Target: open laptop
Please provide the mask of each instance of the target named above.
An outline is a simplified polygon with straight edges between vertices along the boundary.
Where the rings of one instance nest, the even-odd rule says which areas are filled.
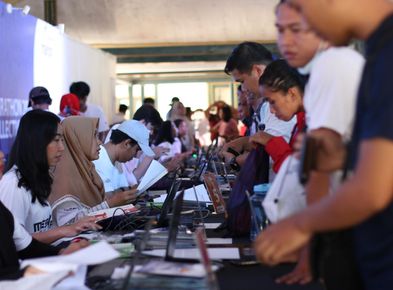
[[[157,226],[158,227],[162,227],[167,226],[167,216],[171,209],[171,206],[176,195],[176,194],[179,190],[182,181],[175,178],[173,183],[165,200],[161,209],[161,212],[158,219]]]

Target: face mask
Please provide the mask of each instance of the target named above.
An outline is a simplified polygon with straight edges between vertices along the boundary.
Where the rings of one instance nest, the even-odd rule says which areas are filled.
[[[322,52],[324,52],[329,46],[327,42],[323,41],[321,41],[317,50],[314,56],[310,61],[309,63],[308,63],[303,67],[297,69],[300,74],[305,75],[309,75],[311,72],[313,65],[317,59],[318,59]]]

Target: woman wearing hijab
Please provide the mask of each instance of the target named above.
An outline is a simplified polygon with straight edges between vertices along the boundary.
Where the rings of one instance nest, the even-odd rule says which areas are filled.
[[[77,220],[91,212],[121,205],[129,203],[133,201],[134,194],[130,196],[128,191],[122,192],[118,192],[109,198],[105,198],[105,195],[103,183],[95,169],[94,164],[91,162],[98,159],[101,141],[98,138],[98,118],[91,118],[76,116],[67,117],[62,123],[65,146],[63,157],[55,169],[54,174],[52,189],[49,199],[52,206],[53,218],[56,225],[63,225]]]

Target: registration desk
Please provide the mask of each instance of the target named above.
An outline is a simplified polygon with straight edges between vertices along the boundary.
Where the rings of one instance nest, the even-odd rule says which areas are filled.
[[[271,267],[259,264],[247,265],[239,265],[235,262],[228,261],[224,261],[221,265],[220,269],[216,271],[217,284],[221,290],[286,290],[323,290],[322,286],[318,283],[312,283],[305,285],[284,285],[275,283],[275,279],[290,272],[294,266],[293,264],[288,264]],[[118,289],[122,290],[129,289],[184,289],[188,290],[195,289],[209,289],[205,286],[201,286],[197,283],[190,283],[188,287],[184,285],[188,283],[180,283],[176,284],[174,279],[180,280],[183,278],[171,277],[160,278],[154,277],[148,280],[153,284],[141,286],[137,279],[138,275],[133,274],[127,283],[122,282],[111,285],[110,282],[104,288],[103,284],[96,284],[92,283],[92,275],[88,276],[87,285],[93,289]],[[225,247],[239,246],[241,248],[250,247],[250,241],[244,239],[233,239],[233,245],[222,245]],[[207,237],[222,238],[226,236],[225,231],[217,231],[209,229],[206,232]],[[205,221],[216,223],[223,220],[223,216],[212,215]],[[143,257],[137,263],[146,262],[149,258]],[[133,263],[132,259],[128,259],[127,263]],[[100,265],[99,267],[103,267],[106,265]],[[154,283],[154,279],[159,281]],[[211,247],[218,247],[216,245]]]

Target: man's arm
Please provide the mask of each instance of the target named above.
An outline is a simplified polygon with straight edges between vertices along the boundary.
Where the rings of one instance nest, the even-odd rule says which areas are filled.
[[[360,149],[359,159],[354,176],[341,187],[338,192],[325,198],[319,202],[299,213],[267,229],[264,234],[259,236],[256,242],[256,248],[257,256],[263,261],[270,264],[275,264],[280,262],[284,258],[306,244],[309,240],[313,233],[346,228],[360,223],[387,207],[392,202],[393,192],[393,142],[389,140],[379,138],[362,142]]]

